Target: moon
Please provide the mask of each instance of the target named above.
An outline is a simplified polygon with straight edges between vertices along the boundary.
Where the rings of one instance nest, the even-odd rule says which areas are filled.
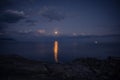
[[[58,33],[58,31],[55,31],[54,34],[57,35]]]

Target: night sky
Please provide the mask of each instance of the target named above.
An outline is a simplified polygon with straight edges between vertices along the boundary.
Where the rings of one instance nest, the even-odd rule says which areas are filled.
[[[17,34],[20,35],[52,35],[56,34],[61,35],[103,35],[120,34],[120,13],[119,0],[0,0],[0,35],[4,34],[11,35]]]

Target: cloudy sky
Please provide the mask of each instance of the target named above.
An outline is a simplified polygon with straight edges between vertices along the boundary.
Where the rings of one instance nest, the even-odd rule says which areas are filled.
[[[119,0],[0,0],[0,34],[1,34],[5,33],[9,35],[15,34],[17,33],[18,34],[39,35],[54,35],[54,33],[61,35],[103,35],[116,34],[120,34],[120,11]]]

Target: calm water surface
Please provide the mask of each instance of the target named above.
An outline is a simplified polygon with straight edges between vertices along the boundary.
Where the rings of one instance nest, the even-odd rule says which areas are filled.
[[[109,56],[119,56],[120,58],[120,43],[114,42],[102,42],[94,40],[92,41],[81,41],[78,39],[73,39],[71,40],[55,40],[47,41],[47,40],[43,42],[22,42],[12,41],[0,42],[0,54],[15,54],[23,56],[27,58],[43,61],[52,62],[68,62],[73,60],[77,58],[84,57],[92,57],[101,58],[105,58]]]

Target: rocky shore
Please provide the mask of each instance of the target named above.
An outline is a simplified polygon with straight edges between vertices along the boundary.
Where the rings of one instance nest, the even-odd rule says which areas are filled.
[[[114,57],[110,57],[106,59],[102,60],[101,60],[94,58],[83,58],[77,59],[69,63],[51,63],[29,60],[24,58],[20,56],[14,55],[4,56],[6,55],[0,55],[0,80],[120,80],[120,58]]]

